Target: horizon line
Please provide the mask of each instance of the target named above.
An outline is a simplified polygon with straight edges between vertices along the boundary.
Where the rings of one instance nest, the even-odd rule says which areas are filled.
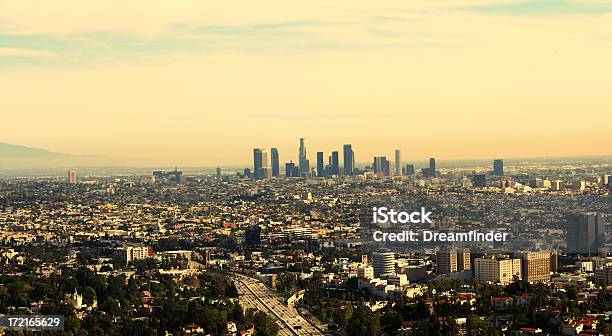
[[[185,169],[204,169],[227,168],[231,169],[248,168],[252,167],[252,162],[248,164],[210,165],[183,165],[178,164],[168,165],[71,165],[51,167],[9,168],[0,167],[0,171],[9,171],[13,172],[24,171],[39,171],[50,170],[73,169],[79,168],[84,169],[163,169],[172,169],[176,168]],[[492,161],[500,158],[504,163],[521,161],[522,160],[528,160],[532,161],[537,160],[541,161],[552,160],[575,159],[612,159],[612,154],[603,154],[601,155],[546,156],[506,157],[475,158],[463,159],[451,159],[441,160],[436,156],[429,157],[436,159],[436,164],[439,168],[443,168],[443,162],[462,163]],[[429,158],[417,160],[401,160],[402,164],[427,163]],[[355,166],[366,167],[372,162],[357,161]],[[394,162],[393,158],[388,161]]]

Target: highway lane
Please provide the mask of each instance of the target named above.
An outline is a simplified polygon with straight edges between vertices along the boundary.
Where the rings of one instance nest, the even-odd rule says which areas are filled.
[[[279,327],[279,335],[282,336],[295,336],[295,335],[282,320],[273,315],[265,305],[249,290],[245,284],[241,282],[234,279],[236,287],[240,295],[240,304],[246,309],[253,308],[264,312],[273,318]]]
[[[238,274],[231,274],[240,295],[240,301],[245,307],[258,309],[275,318],[280,328],[279,335],[284,336],[303,336],[319,336],[325,334],[320,330],[314,324],[300,316],[295,309],[290,309],[283,303],[279,299],[276,293],[268,288],[258,280]]]

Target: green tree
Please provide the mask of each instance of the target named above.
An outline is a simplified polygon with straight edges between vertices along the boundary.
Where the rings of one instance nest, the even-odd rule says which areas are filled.
[[[381,318],[380,323],[383,329],[386,333],[391,334],[396,333],[398,329],[402,326],[403,320],[402,315],[398,312],[392,309],[384,313]]]

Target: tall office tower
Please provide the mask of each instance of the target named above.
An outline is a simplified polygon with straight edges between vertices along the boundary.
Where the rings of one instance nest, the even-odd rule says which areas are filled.
[[[293,162],[287,162],[289,163],[285,163],[285,176],[288,177],[298,177],[299,175],[299,171],[298,169]]]
[[[493,162],[493,175],[496,176],[504,176],[503,165],[503,160],[501,159],[495,159]]]
[[[472,182],[474,187],[485,187],[486,185],[486,175],[484,174],[474,174],[472,177]]]
[[[271,148],[270,153],[271,151],[271,173],[273,177],[278,177],[280,174],[279,158],[278,149],[276,148]]]
[[[375,174],[379,175],[380,176],[389,176],[390,174],[389,161],[385,158],[387,157],[381,156],[383,157],[374,157],[374,162],[373,166]]]
[[[551,252],[526,252],[519,254],[521,261],[521,267],[522,279],[534,284],[538,282],[546,283],[550,281]]]
[[[325,175],[324,152],[317,152],[317,172],[316,172],[318,177],[324,177]]]
[[[336,176],[340,174],[339,167],[339,155],[338,151],[333,151],[331,154],[331,160],[330,167],[331,167],[330,171],[330,175],[336,175]]]
[[[216,176],[217,178],[221,178],[221,169],[222,168],[218,167],[216,169]]]
[[[436,274],[440,275],[441,274],[447,274],[457,272],[458,268],[457,251],[455,248],[452,248],[448,250],[443,250],[436,252]]]
[[[569,216],[566,224],[567,254],[578,254],[592,256],[597,256],[599,248],[603,247],[604,243],[604,217],[594,212],[574,215]]]
[[[252,177],[251,174],[251,170],[249,168],[245,168],[243,172],[244,177],[246,178],[250,178]]]
[[[413,164],[407,164],[405,168],[405,175],[410,176],[415,174],[415,168]]]
[[[343,146],[344,166],[344,175],[353,175],[354,169],[354,153],[352,149],[352,145],[350,144],[346,144]]]
[[[470,252],[469,248],[465,248],[463,249],[458,251],[457,263],[457,267],[458,271],[466,271],[471,270],[471,265]]]
[[[374,272],[374,276],[378,277],[386,275],[391,275],[395,273],[395,254],[388,250],[379,250],[379,251],[372,253],[372,257]]]
[[[310,170],[309,161],[307,158],[307,154],[305,144],[305,139],[300,137],[299,158],[298,163],[300,176],[306,176],[309,174]]]
[[[391,174],[390,167],[390,163],[389,161],[385,159],[384,161],[383,170],[384,176],[390,176]]]
[[[299,159],[304,159],[307,157],[305,145],[305,140],[304,138],[300,138],[299,156]]]
[[[68,183],[71,184],[75,184],[77,183],[77,179],[76,172],[75,170],[69,170],[68,173]]]
[[[491,283],[507,284],[515,281],[521,279],[521,259],[499,258],[492,256],[482,256],[484,257],[474,259],[475,281],[480,284]]]
[[[435,158],[430,158],[429,161],[429,169],[430,177],[436,177],[436,163]]]
[[[269,178],[273,175],[272,174],[268,153],[268,151],[264,149],[261,150],[262,166],[262,173],[261,178]]]
[[[253,175],[254,179],[258,180],[263,178],[263,172],[262,149],[260,148],[256,148],[253,150],[254,160],[254,164]]]
[[[397,176],[401,176],[402,174],[403,176],[401,166],[402,168],[401,161],[401,151],[398,149],[396,149],[395,152],[395,175]]]

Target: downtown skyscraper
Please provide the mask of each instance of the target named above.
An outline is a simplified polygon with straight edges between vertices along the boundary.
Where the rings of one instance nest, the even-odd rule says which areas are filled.
[[[502,159],[497,159],[493,161],[493,175],[496,176],[504,176],[504,172],[503,170],[504,164]]]
[[[253,175],[256,180],[267,178],[271,176],[271,170],[269,165],[268,156],[268,151],[264,149],[260,148],[256,148],[253,150],[254,162],[254,166]]]
[[[395,152],[395,175],[397,176],[401,176],[402,174],[401,154],[401,151],[398,149],[396,149]]]
[[[289,162],[285,163],[285,176],[288,177],[299,177],[299,171],[298,169],[293,162]]]
[[[307,158],[307,154],[305,144],[305,139],[300,137],[299,158],[298,163],[300,176],[301,175],[302,176],[309,174],[310,170],[309,161]]]
[[[435,177],[436,175],[436,162],[435,158],[430,158],[429,161],[429,169],[432,177]]]
[[[354,165],[355,161],[354,157],[354,153],[352,149],[352,145],[350,144],[346,144],[343,146],[344,166],[344,175],[353,175],[354,169]]]
[[[415,173],[415,169],[414,164],[408,164],[405,166],[405,170],[404,174],[408,176],[414,175]]]
[[[566,225],[566,230],[567,234],[566,238],[568,254],[578,254],[586,256],[596,256],[601,248],[604,246],[604,218],[602,215],[592,212],[587,213],[577,214],[569,216]]]
[[[330,158],[329,163],[330,168],[329,175],[333,175],[337,176],[340,174],[339,163],[339,152],[334,150],[331,154]]]
[[[380,157],[374,157],[374,164],[373,162],[374,173],[382,177],[386,176],[390,176],[390,167],[389,162],[384,155]]]
[[[322,152],[317,152],[317,167],[316,174],[317,172],[317,177],[323,177],[325,176],[325,172],[324,153]]]
[[[262,149],[260,148],[254,148],[253,151],[253,176],[255,180],[260,179],[260,175],[262,170]]]
[[[277,178],[280,174],[280,167],[278,149],[276,148],[271,148],[271,164],[272,176]]]
[[[429,167],[425,168],[422,169],[422,173],[423,177],[428,178],[436,177],[436,163],[435,158],[430,158],[429,161]]]

